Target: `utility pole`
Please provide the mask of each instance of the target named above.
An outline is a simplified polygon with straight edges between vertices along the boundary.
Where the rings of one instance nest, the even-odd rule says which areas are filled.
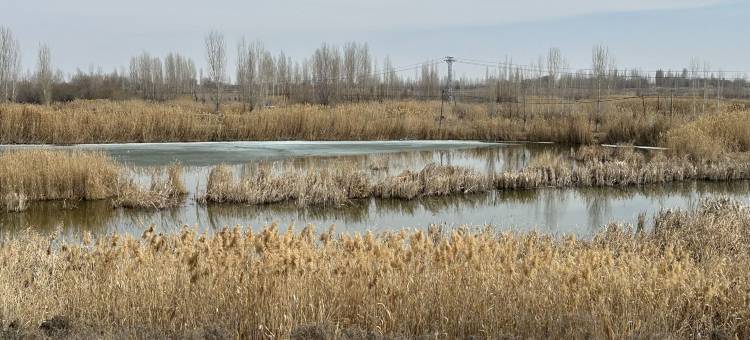
[[[446,56],[444,60],[447,64],[448,66],[448,76],[447,83],[448,101],[451,102],[455,102],[455,98],[454,97],[452,81],[453,81],[453,63],[455,62],[455,58],[450,56]]]

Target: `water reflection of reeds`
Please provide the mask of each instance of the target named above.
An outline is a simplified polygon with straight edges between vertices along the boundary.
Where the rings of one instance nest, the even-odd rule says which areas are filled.
[[[82,201],[78,202],[60,201],[47,201],[31,203],[27,211],[8,213],[0,213],[0,223],[3,231],[14,232],[29,228],[45,233],[49,233],[60,227],[67,232],[79,233],[85,231],[96,233],[106,232],[107,227],[116,219],[117,211],[113,209],[110,200],[99,200],[95,201]]]
[[[561,147],[492,144],[492,145],[462,149],[430,150],[404,151],[375,153],[363,155],[293,157],[280,160],[263,160],[248,162],[241,166],[248,171],[256,171],[258,167],[269,167],[278,171],[290,170],[307,171],[328,168],[345,164],[354,166],[359,169],[376,171],[383,174],[395,174],[405,170],[418,170],[431,163],[442,165],[450,165],[467,166],[484,173],[494,173],[495,171],[514,170],[520,169],[526,166],[530,159],[541,153],[552,149],[557,150]]]
[[[491,205],[493,200],[493,193],[483,193],[479,194],[473,194],[454,196],[443,196],[423,197],[412,200],[384,199],[373,200],[376,214],[381,215],[393,214],[400,215],[413,215],[421,209],[433,213],[454,209],[459,210],[474,209],[480,206]]]

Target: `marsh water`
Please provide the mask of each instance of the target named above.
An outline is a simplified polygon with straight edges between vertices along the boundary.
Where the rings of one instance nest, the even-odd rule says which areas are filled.
[[[96,234],[123,232],[139,234],[152,223],[161,231],[175,231],[186,225],[208,232],[226,227],[239,226],[257,228],[276,222],[283,228],[290,224],[298,228],[314,223],[320,230],[334,224],[338,231],[377,231],[406,228],[424,228],[431,224],[441,224],[450,227],[491,225],[501,229],[522,231],[537,230],[545,233],[590,236],[606,224],[612,221],[634,223],[641,212],[651,216],[662,209],[691,208],[707,197],[728,196],[743,201],[750,199],[750,182],[687,182],[638,187],[606,188],[543,189],[514,191],[499,191],[482,194],[422,198],[409,201],[373,199],[357,200],[340,207],[298,207],[292,204],[246,205],[200,205],[193,198],[202,192],[209,170],[217,164],[228,164],[240,171],[252,171],[261,164],[296,171],[309,171],[347,163],[365,171],[375,179],[406,170],[418,170],[431,163],[469,167],[484,173],[521,169],[543,152],[570,153],[570,148],[547,144],[494,143],[443,141],[391,141],[387,142],[249,142],[81,145],[73,146],[44,146],[49,148],[101,150],[127,165],[140,180],[147,181],[151,170],[178,162],[184,167],[184,178],[191,194],[181,207],[161,211],[114,209],[109,201],[77,202],[33,202],[28,210],[18,213],[0,213],[0,229],[6,233],[31,228],[49,231],[60,228],[67,234],[74,235],[86,230]],[[4,148],[24,148],[41,146],[7,146]]]

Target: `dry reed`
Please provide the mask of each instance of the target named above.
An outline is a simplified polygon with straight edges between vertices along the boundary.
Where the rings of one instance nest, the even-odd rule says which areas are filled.
[[[84,244],[68,244],[30,232],[0,242],[0,331],[4,337],[45,336],[72,336],[106,338],[249,338],[344,339],[389,337],[468,338],[747,338],[750,334],[750,311],[747,307],[750,288],[750,208],[722,200],[706,202],[696,212],[665,211],[655,217],[654,223],[634,232],[628,226],[610,225],[593,239],[557,238],[535,234],[499,234],[490,229],[471,229],[387,232],[382,234],[335,235],[332,231],[317,235],[310,226],[299,232],[279,232],[274,225],[255,233],[238,229],[223,230],[211,235],[198,235],[188,228],[179,234],[159,234],[149,228],[140,239],[122,234],[91,239],[84,236]]]
[[[262,166],[256,171],[246,171],[236,180],[234,172],[228,165],[219,165],[210,171],[205,194],[199,200],[203,202],[218,203],[231,203],[264,204],[291,201],[301,206],[308,205],[339,205],[347,203],[352,199],[368,197],[370,190],[369,178],[365,173],[350,166],[337,167],[329,170],[298,172],[292,169],[285,169],[280,173],[276,173],[266,166]]]
[[[695,159],[710,160],[720,158],[723,154],[735,152],[750,152],[750,113],[743,111],[730,111],[719,114],[704,116],[693,122],[672,130],[666,134],[665,143],[674,153],[691,155]]]
[[[299,104],[242,114],[240,108],[225,104],[224,115],[209,114],[210,109],[198,103],[187,101],[174,101],[159,103],[136,101],[80,100],[51,106],[11,104],[0,105],[0,143],[38,143],[60,144],[83,143],[208,141],[281,140],[375,140],[420,139],[522,140],[547,141],[570,144],[590,144],[598,140],[610,143],[656,143],[670,129],[678,127],[695,118],[684,114],[676,117],[650,111],[642,113],[640,107],[627,104],[609,106],[611,111],[603,115],[601,123],[592,121],[590,114],[592,107],[581,106],[569,113],[534,114],[518,112],[498,113],[482,104],[462,104],[456,109],[445,110],[444,118],[439,120],[442,104],[438,101],[398,101],[347,103],[334,106],[304,105]]]
[[[4,205],[6,209],[15,211],[23,210],[26,201],[57,200],[94,200],[112,197],[116,192],[119,179],[122,174],[120,165],[103,153],[97,152],[69,151],[58,151],[39,149],[4,150],[0,155],[0,197],[4,198]]]
[[[724,155],[721,159],[713,160],[693,161],[686,157],[668,157],[660,154],[649,160],[632,151],[615,151],[619,156],[605,156],[579,155],[579,157],[589,157],[589,160],[566,167],[561,167],[558,160],[545,164],[540,163],[519,171],[510,171],[494,175],[493,181],[495,189],[527,189],[543,187],[590,187],[643,185],[693,180],[702,180],[721,181],[750,179],[750,155],[746,154]]]
[[[413,171],[407,170],[398,175],[387,177],[372,188],[373,197],[382,198],[392,198],[411,199],[423,196],[440,196],[461,193],[467,194],[486,191],[490,188],[491,184],[486,177],[473,170],[455,166],[442,166],[434,164],[429,164],[419,171]]]
[[[215,167],[210,172],[205,193],[198,199],[204,203],[234,203],[257,204],[292,202],[300,206],[313,205],[340,205],[359,198],[405,199],[409,200],[421,197],[479,193],[497,189],[501,190],[532,189],[546,187],[588,187],[646,185],[693,180],[727,181],[750,179],[750,154],[729,154],[717,160],[695,161],[687,157],[672,157],[660,152],[649,156],[629,148],[583,147],[574,152],[571,158],[550,152],[546,152],[534,158],[525,169],[498,173],[482,174],[475,170],[457,166],[445,166],[429,164],[419,171],[406,170],[399,174],[385,176],[373,183],[367,174],[349,165],[300,173],[290,170],[275,173],[263,167],[256,171],[246,171],[237,179],[232,169],[225,165]]]
[[[71,201],[112,199],[115,206],[130,208],[163,208],[178,205],[188,192],[181,178],[183,169],[177,164],[166,169],[166,176],[162,176],[161,171],[153,175],[149,189],[143,188],[127,175],[124,166],[102,152],[88,151],[65,151],[33,148],[35,149],[14,149],[3,151],[0,155],[0,200],[3,210],[16,212],[26,210],[29,202],[38,201],[61,200],[65,202]]]
[[[182,203],[188,192],[182,179],[182,167],[177,163],[167,168],[166,178],[159,172],[152,174],[150,184],[148,188],[144,188],[131,179],[127,179],[119,186],[116,198],[112,201],[115,207],[150,209],[164,209],[178,206]]]

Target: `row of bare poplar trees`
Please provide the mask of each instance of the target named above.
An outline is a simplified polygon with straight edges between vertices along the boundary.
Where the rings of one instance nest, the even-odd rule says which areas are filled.
[[[199,69],[193,60],[177,53],[169,53],[164,59],[145,52],[130,59],[129,71],[123,69],[108,74],[101,71],[79,72],[67,78],[59,71],[53,71],[50,48],[43,44],[39,47],[35,72],[21,76],[20,44],[9,28],[0,27],[0,101],[36,101],[46,103],[56,100],[139,97],[148,100],[164,100],[188,95],[197,100],[211,100],[218,112],[222,101],[237,100],[248,111],[282,103],[309,103],[330,104],[341,101],[405,98],[435,99],[445,97],[446,77],[439,72],[443,60],[438,59],[398,68],[386,57],[381,64],[373,57],[367,44],[350,42],[340,47],[324,43],[307,58],[295,60],[281,52],[274,56],[260,41],[249,42],[243,38],[238,42],[234,54],[229,51],[224,35],[219,32],[211,32],[205,37],[206,69]],[[619,69],[608,48],[603,45],[594,45],[590,69],[572,69],[558,48],[554,48],[527,65],[518,65],[507,59],[503,62],[456,58],[457,66],[466,71],[478,68],[485,70],[485,77],[463,77],[453,81],[456,98],[500,104],[507,109],[526,112],[564,111],[574,108],[573,104],[585,101],[595,104],[597,113],[608,102],[622,97],[647,96],[663,98],[687,97],[693,100],[693,111],[705,110],[710,99],[739,98],[750,98],[750,87],[744,74],[732,74],[711,70],[708,64],[692,58],[689,68],[675,71],[668,70],[646,71],[638,69]],[[236,66],[233,74],[228,67],[230,58]]]

